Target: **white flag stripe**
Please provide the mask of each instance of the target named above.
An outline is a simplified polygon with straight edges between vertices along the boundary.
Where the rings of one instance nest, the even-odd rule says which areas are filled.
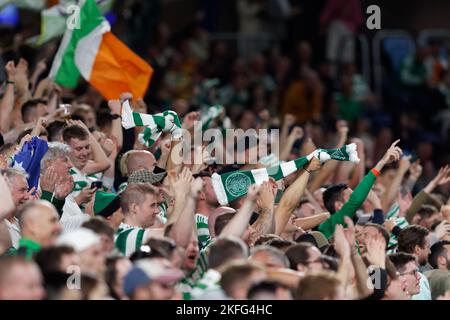
[[[75,50],[75,63],[81,74],[85,79],[90,79],[93,68],[101,43],[103,39],[103,34],[110,31],[110,24],[106,21],[104,21],[99,25],[91,32],[84,38],[80,39]]]

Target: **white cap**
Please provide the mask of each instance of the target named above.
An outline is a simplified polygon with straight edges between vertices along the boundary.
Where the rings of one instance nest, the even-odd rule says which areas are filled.
[[[79,229],[62,234],[57,240],[56,245],[65,245],[70,246],[74,248],[76,252],[80,252],[85,250],[92,246],[100,243],[100,237],[95,233],[91,230],[86,228],[77,228]]]

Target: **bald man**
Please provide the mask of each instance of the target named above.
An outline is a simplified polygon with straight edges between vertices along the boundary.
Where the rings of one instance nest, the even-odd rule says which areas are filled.
[[[18,215],[22,237],[19,241],[19,247],[16,254],[24,256],[27,259],[32,259],[35,254],[43,247],[46,247],[54,244],[58,236],[61,232],[62,228],[59,222],[59,217],[55,207],[47,201],[40,200],[36,201],[32,201],[27,203],[19,210]]]
[[[154,156],[151,152],[144,150],[131,150],[124,154],[121,161],[121,171],[124,176],[130,176],[134,172],[143,169],[153,172],[155,165],[156,161]]]

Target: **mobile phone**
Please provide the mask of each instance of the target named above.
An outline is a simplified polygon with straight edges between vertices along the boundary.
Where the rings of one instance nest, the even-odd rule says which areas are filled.
[[[95,181],[91,183],[91,189],[98,188],[96,189],[101,189],[103,186],[102,181]]]

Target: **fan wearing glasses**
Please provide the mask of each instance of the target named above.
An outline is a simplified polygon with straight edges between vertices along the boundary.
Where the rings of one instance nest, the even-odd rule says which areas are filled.
[[[416,259],[413,255],[401,252],[389,255],[390,259],[396,267],[399,274],[399,278],[402,284],[402,288],[405,292],[410,298],[414,295],[420,293],[420,279],[421,279],[419,270],[417,266]]]

